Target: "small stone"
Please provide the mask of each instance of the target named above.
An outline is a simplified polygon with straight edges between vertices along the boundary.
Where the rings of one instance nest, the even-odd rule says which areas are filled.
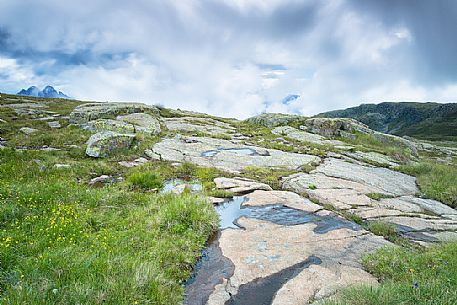
[[[152,160],[161,160],[161,156],[150,149],[146,149],[148,150],[144,150],[146,151],[144,152],[146,156],[150,158]]]
[[[130,168],[138,166],[143,164],[149,161],[148,160],[148,159],[141,157],[132,161],[121,161],[117,163],[125,167]]]
[[[58,169],[64,169],[72,167],[68,164],[55,164],[54,167]]]
[[[216,188],[221,189],[237,194],[245,194],[257,190],[261,190],[270,191],[273,189],[269,185],[255,181],[250,179],[238,177],[232,178],[221,177],[213,179],[216,185]]]
[[[213,197],[208,197],[208,200],[214,205],[219,205],[223,203],[227,199],[223,198]]]
[[[30,135],[37,132],[39,130],[32,128],[27,127],[23,127],[19,129],[21,130],[20,131],[27,135]]]
[[[59,121],[52,121],[47,123],[50,128],[61,128],[61,125]]]
[[[100,187],[107,183],[109,183],[113,182],[113,178],[110,176],[106,175],[102,175],[98,177],[96,177],[94,178],[89,181],[88,185],[96,187]]]

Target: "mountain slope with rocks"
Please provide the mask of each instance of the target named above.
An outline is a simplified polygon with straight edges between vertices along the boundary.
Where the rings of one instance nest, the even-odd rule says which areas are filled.
[[[308,118],[294,115],[264,114],[243,121],[137,103],[99,103],[3,95],[0,99],[0,213],[4,230],[0,232],[0,251],[2,292],[0,300],[11,303],[19,299],[32,304],[70,303],[154,304],[331,304],[352,291],[346,288],[366,289],[372,298],[399,298],[416,303],[425,303],[433,295],[435,302],[452,304],[456,299],[450,275],[456,272],[455,256],[457,241],[457,142],[438,143],[382,133],[352,118]],[[416,285],[422,289],[422,295],[408,292]],[[422,256],[436,256],[420,266]],[[408,261],[402,256],[403,265],[396,259],[406,253]]]
[[[315,117],[340,118],[353,118],[367,125],[371,128],[378,131],[402,136],[406,135],[419,138],[441,140],[448,138],[454,140],[457,136],[457,103],[449,103],[445,104],[439,103],[415,103],[411,102],[397,103],[392,103],[386,102],[378,104],[363,104],[359,106],[345,109],[332,111],[319,114]]]

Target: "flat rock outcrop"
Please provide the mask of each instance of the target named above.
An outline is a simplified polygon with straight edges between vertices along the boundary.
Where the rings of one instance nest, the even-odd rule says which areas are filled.
[[[178,118],[164,118],[163,121],[165,125],[168,130],[186,132],[199,132],[208,134],[213,135],[229,135],[235,132],[235,128],[229,124],[209,118],[191,117],[180,117]]]
[[[219,177],[214,179],[214,183],[216,184],[216,188],[231,192],[235,194],[244,194],[258,190],[271,191],[272,189],[268,184],[260,183],[250,179],[240,177],[230,178],[223,177]]]
[[[267,149],[255,146],[235,144],[230,141],[205,137],[182,137],[178,136],[173,138],[167,138],[158,143],[153,146],[152,151],[160,156],[164,160],[179,162],[188,161],[204,166],[213,167],[233,173],[239,173],[246,167],[250,166],[263,167],[283,167],[291,169],[300,169],[302,166],[320,162],[320,158],[316,156],[285,152],[279,150]]]
[[[235,222],[243,229],[231,228],[222,230],[218,240],[219,256],[211,258],[214,263],[225,261],[225,270],[219,275],[223,278],[213,282],[214,289],[203,289],[198,298],[199,304],[218,305],[227,304],[305,304],[330,296],[343,287],[359,284],[377,285],[377,279],[362,269],[360,262],[362,256],[391,243],[368,232],[327,210],[294,193],[285,191],[268,191],[258,190],[245,196],[241,209],[249,210]],[[199,271],[202,276],[206,275],[213,264],[210,262]],[[200,285],[198,289],[202,289],[198,273],[195,281]],[[186,304],[196,304],[193,299]],[[195,294],[191,291],[190,295],[195,299]]]
[[[285,136],[292,139],[303,142],[307,142],[322,145],[343,145],[346,143],[336,140],[330,140],[318,134],[314,134],[309,132],[303,131],[290,126],[280,126],[271,130],[272,133],[279,136]]]
[[[158,108],[154,106],[137,103],[87,103],[77,106],[70,114],[70,123],[77,124],[85,123],[89,121],[98,119],[103,118],[108,119],[112,119],[116,118],[116,116],[125,114],[149,112],[155,115],[159,114]]]
[[[292,191],[306,194],[312,199],[322,204],[330,205],[337,209],[346,211],[360,217],[366,221],[382,221],[395,225],[399,233],[408,238],[419,243],[453,239],[457,241],[457,211],[435,200],[416,197],[419,192],[415,182],[415,178],[389,169],[357,164],[337,159],[331,158],[325,160],[322,164],[308,174],[300,173],[284,178],[282,184],[283,188]]]

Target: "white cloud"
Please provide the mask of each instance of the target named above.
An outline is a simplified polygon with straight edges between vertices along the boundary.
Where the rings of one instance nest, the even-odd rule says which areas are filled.
[[[417,82],[416,62],[411,54],[415,54],[416,38],[408,23],[387,23],[350,6],[343,0],[329,2],[288,0],[225,1],[147,1],[127,2],[102,0],[70,3],[53,0],[7,0],[0,3],[0,29],[7,29],[13,41],[10,53],[0,58],[0,82],[4,91],[14,92],[33,83],[39,86],[50,84],[74,97],[89,100],[134,100],[228,116],[245,117],[264,111],[298,112],[309,115],[324,111],[357,105],[362,102],[429,99],[447,101],[456,97],[457,84],[451,81],[446,85]],[[281,104],[281,99],[290,94],[300,94],[300,98],[287,105]],[[33,11],[29,18],[18,20],[15,16],[24,10]],[[268,65],[285,67],[283,69],[267,69]]]

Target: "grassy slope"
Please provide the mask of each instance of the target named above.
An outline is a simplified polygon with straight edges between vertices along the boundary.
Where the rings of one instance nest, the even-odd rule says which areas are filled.
[[[136,150],[129,151],[127,156],[121,154],[102,160],[85,158],[83,144],[89,135],[78,128],[68,126],[58,130],[50,130],[44,122],[19,119],[12,120],[15,115],[8,109],[0,108],[0,117],[10,122],[0,126],[1,136],[9,140],[9,145],[33,147],[47,145],[65,150],[52,152],[34,151],[17,152],[10,149],[0,150],[0,304],[178,304],[182,298],[182,282],[190,276],[192,268],[208,237],[217,227],[217,216],[211,206],[203,197],[187,194],[176,196],[145,192],[143,188],[131,187],[137,180],[130,178],[126,182],[98,189],[87,186],[86,182],[92,177],[102,174],[120,175],[133,178],[140,170],[128,170],[119,166],[117,160],[134,158],[146,144],[153,143],[156,139],[142,139]],[[160,171],[164,179],[186,174],[186,168],[175,169],[166,164],[159,163],[142,168],[143,173]],[[52,110],[67,114],[74,106],[74,102],[58,101],[50,104]],[[40,129],[36,136],[23,136],[18,130],[22,125]],[[209,169],[192,168],[192,173],[210,177],[216,174]],[[56,169],[57,162],[72,165],[69,169]],[[74,144],[82,146],[70,148]]]
[[[376,305],[380,304],[387,305],[407,304],[416,305],[425,304],[430,305],[457,304],[457,254],[457,242],[439,245],[426,249],[385,248],[365,257],[363,262],[366,269],[380,279],[382,284],[377,287],[358,286],[344,290],[338,295],[325,302],[326,305]]]

